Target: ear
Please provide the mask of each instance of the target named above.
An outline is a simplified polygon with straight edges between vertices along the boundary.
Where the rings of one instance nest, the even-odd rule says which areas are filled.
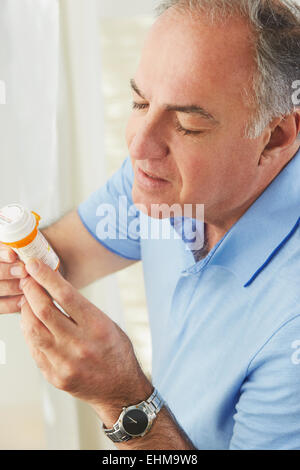
[[[260,158],[259,165],[266,163],[270,159],[274,159],[274,157],[279,157],[294,144],[300,131],[300,108],[293,113],[283,118],[277,118],[272,121],[269,126],[267,135],[266,144]]]

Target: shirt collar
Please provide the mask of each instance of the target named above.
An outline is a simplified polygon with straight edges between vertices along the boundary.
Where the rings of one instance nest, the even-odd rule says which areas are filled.
[[[299,181],[300,169],[300,149],[295,156],[266,189],[263,193],[250,207],[247,211],[227,233],[223,238],[209,261],[210,265],[223,265],[235,273],[245,287],[250,285],[297,229],[300,222],[300,185]]]

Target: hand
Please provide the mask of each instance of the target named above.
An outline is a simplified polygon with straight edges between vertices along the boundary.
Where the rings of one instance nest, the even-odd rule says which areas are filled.
[[[35,259],[24,265],[30,276],[20,281],[24,296],[21,308],[21,325],[32,355],[47,380],[59,389],[64,390],[94,406],[101,418],[107,426],[112,425],[118,417],[123,406],[137,403],[147,398],[152,392],[153,387],[143,373],[134,354],[133,347],[129,339],[116,323],[79,293],[59,272],[55,272],[42,262]],[[53,298],[69,316],[64,315],[54,304]],[[33,269],[36,263],[37,271]]]
[[[22,291],[19,286],[19,279],[28,276],[23,262],[19,260],[18,256],[12,249],[1,243],[0,244],[0,314],[16,313],[20,311],[19,303],[22,295]]]

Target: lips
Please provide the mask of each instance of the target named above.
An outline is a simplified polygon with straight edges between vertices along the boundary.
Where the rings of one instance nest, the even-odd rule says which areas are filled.
[[[135,180],[138,186],[139,186],[144,189],[142,190],[150,191],[153,195],[153,191],[158,191],[156,190],[162,191],[166,190],[170,185],[170,181],[167,180],[162,178],[156,174],[154,176],[154,173],[150,172],[146,172],[137,167],[135,173],[136,180]]]

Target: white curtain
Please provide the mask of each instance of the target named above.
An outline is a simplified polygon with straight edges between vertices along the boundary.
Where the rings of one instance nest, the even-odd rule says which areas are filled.
[[[20,202],[42,215],[41,227],[50,223],[75,206],[106,180],[106,167],[104,145],[103,107],[101,85],[100,16],[142,15],[151,12],[156,1],[92,0],[1,0],[0,13],[0,84],[5,84],[6,104],[0,104],[0,206],[13,202]],[[19,327],[19,315],[0,316],[0,342],[5,345],[6,363],[0,362],[0,449],[34,448],[65,449],[115,448],[101,433],[98,421],[89,407],[46,383],[31,358]],[[86,288],[83,293],[123,327],[122,310],[114,275]]]
[[[159,2],[159,0],[102,0],[98,0],[101,5],[101,9],[100,14],[104,17],[118,17],[116,18],[125,17],[136,17],[146,15],[152,15],[155,7]]]
[[[0,78],[6,85],[6,104],[0,106],[0,149],[1,153],[0,186],[0,206],[14,201],[20,202],[42,215],[42,226],[56,219],[66,211],[76,207],[78,203],[105,180],[104,143],[101,97],[101,68],[99,45],[99,27],[97,23],[99,2],[75,2],[46,0],[1,0],[0,25]],[[88,407],[46,383],[32,361],[18,325],[18,315],[0,317],[0,339],[6,346],[6,364],[0,364],[0,417],[1,423],[0,448],[53,448],[62,449],[95,448],[102,446],[99,424]],[[113,277],[109,278],[86,289],[85,294],[100,307],[110,313],[115,320],[121,323],[121,307],[117,296]]]
[[[58,66],[57,62],[58,40],[58,10],[56,1],[37,0],[1,0],[0,25],[0,79],[6,83],[6,104],[0,107],[0,138],[1,152],[0,195],[1,204],[19,201],[41,212],[44,217],[49,215],[50,210],[57,214],[59,210],[59,201],[55,189],[55,183],[57,176],[55,121]]]
[[[58,48],[58,6],[56,1],[14,0],[1,0],[0,25],[0,79],[5,82],[6,96],[6,104],[0,106],[0,153],[1,157],[0,178],[0,206],[12,202],[20,202],[38,212],[42,215],[44,221],[60,213],[59,196],[56,191],[58,172],[56,152],[56,111],[58,72],[57,54]],[[18,315],[0,317],[0,338],[6,345],[6,364],[0,365],[0,417],[1,421],[0,448],[26,448],[47,446],[43,416],[41,384],[40,376],[31,358],[18,325]]]

